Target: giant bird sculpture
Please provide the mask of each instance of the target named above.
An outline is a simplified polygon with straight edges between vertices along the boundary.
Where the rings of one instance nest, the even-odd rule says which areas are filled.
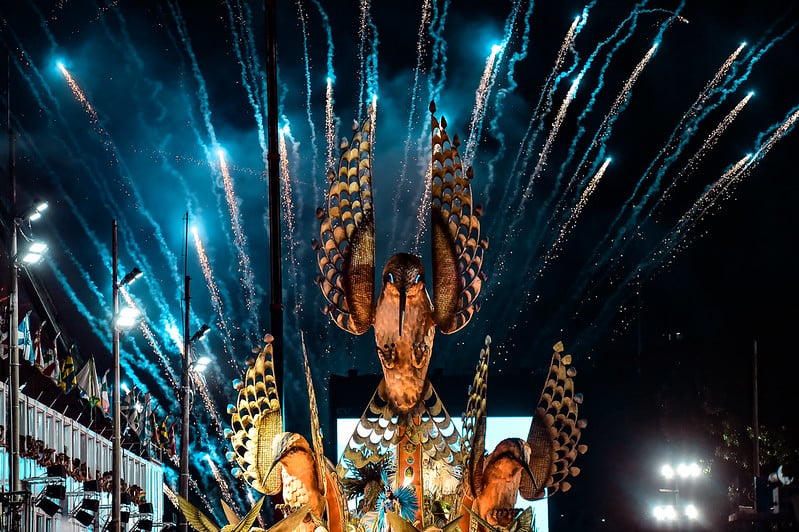
[[[450,142],[444,117],[439,122],[434,115],[436,107],[431,102],[432,158],[429,188],[430,236],[432,247],[432,275],[427,277],[420,258],[408,253],[398,253],[389,258],[382,271],[380,292],[375,302],[375,216],[372,197],[371,124],[367,119],[355,132],[350,142],[342,141],[338,172],[329,172],[330,187],[326,207],[316,212],[321,221],[320,240],[314,242],[321,274],[317,280],[328,303],[325,310],[340,328],[358,336],[374,327],[377,353],[383,370],[383,377],[344,455],[359,467],[370,460],[379,460],[386,450],[408,435],[433,458],[451,460],[457,436],[450,419],[427,377],[435,332],[454,333],[465,326],[478,308],[476,301],[483,283],[482,260],[487,241],[480,237],[479,208],[473,207],[470,183],[471,169],[464,172],[459,153],[457,136]],[[432,287],[432,299],[426,291]]]
[[[250,363],[243,382],[235,385],[239,392],[237,405],[228,407],[232,422],[232,430],[226,431],[226,435],[231,441],[233,452],[229,453],[228,460],[238,462],[234,474],[265,495],[281,495],[283,503],[278,506],[287,518],[306,508],[307,517],[297,523],[293,530],[312,532],[321,524],[331,532],[343,532],[346,519],[346,508],[342,489],[332,465],[324,459],[321,431],[313,386],[304,343],[303,348],[311,414],[312,446],[301,434],[282,432],[282,416],[273,369],[271,335],[266,335],[266,345],[257,358]]]
[[[588,447],[579,443],[582,428],[586,427],[586,422],[578,419],[578,405],[582,403],[582,395],[574,393],[574,368],[568,366],[571,362],[571,355],[561,355],[564,346],[559,342],[555,345],[552,360],[543,391],[536,407],[527,439],[508,438],[500,442],[490,454],[485,451],[487,377],[490,353],[490,337],[487,337],[469,393],[463,425],[461,444],[464,459],[461,507],[461,515],[468,514],[470,518],[462,520],[462,530],[468,531],[479,525],[489,531],[510,530],[522,532],[530,530],[531,516],[514,507],[518,494],[528,500],[535,500],[554,493],[559,490],[566,491],[571,487],[566,477],[579,475],[579,468],[573,465],[577,455],[585,453]]]

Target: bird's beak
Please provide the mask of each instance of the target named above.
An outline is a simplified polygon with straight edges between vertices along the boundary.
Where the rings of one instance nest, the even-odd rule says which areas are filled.
[[[518,459],[521,464],[525,472],[528,474],[532,481],[534,487],[537,491],[539,488],[537,482],[529,464],[523,459]]]
[[[281,452],[273,458],[273,460],[265,477],[263,478],[268,479],[272,472],[280,461],[286,456],[288,452],[288,447]]]
[[[268,479],[276,466],[279,462],[279,460],[276,456],[274,460],[273,460],[265,477],[265,479]]]
[[[400,296],[399,305],[399,335],[401,338],[402,333],[406,303],[406,291],[404,287],[399,288],[399,298]]]

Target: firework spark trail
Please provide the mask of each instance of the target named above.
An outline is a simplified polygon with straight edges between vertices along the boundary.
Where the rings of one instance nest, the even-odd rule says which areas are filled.
[[[644,216],[643,221],[647,220],[654,211],[656,207],[668,199],[672,190],[680,181],[680,180],[693,173],[700,161],[708,151],[714,147],[723,133],[731,124],[740,112],[751,99],[754,95],[754,91],[750,91],[725,117],[717,126],[705,140],[697,151],[676,175],[665,189],[658,203],[652,206]]]
[[[111,347],[110,342],[105,339],[111,339],[111,331],[107,321],[101,320],[93,316],[79,298],[63,273],[53,261],[48,259],[48,262],[58,281],[69,299],[75,304],[76,308],[81,315],[85,317],[95,335],[99,338],[104,340],[105,347],[110,351]],[[146,357],[133,345],[139,356],[137,360],[130,361],[131,356],[128,352],[123,350],[120,354],[120,363],[127,378],[131,379],[134,385],[145,390],[146,387],[137,376],[134,370],[134,367],[138,369],[141,363],[148,364]]]
[[[628,21],[630,24],[627,33],[617,40],[606,56],[603,64],[599,71],[595,88],[590,94],[588,103],[577,118],[577,131],[573,137],[566,156],[561,164],[551,192],[540,210],[532,234],[539,234],[545,213],[550,213],[550,206],[560,190],[566,170],[574,158],[578,144],[585,132],[584,119],[592,112],[597,97],[605,84],[605,75],[616,53],[633,35],[637,28],[638,18],[643,14],[666,13],[671,16],[661,24],[653,45],[633,70],[603,121],[568,184],[562,192],[558,204],[560,206],[579,177],[583,166],[587,161],[601,132],[604,139],[609,138],[613,124],[629,100],[633,86],[643,70],[654,55],[664,32],[678,16],[679,11],[683,8],[682,4],[673,12],[660,9],[641,9],[645,3],[640,3],[633,11],[617,28],[610,38],[615,39]],[[595,174],[601,157],[594,159],[594,166],[585,178]],[[600,45],[589,58],[583,72],[589,67],[602,45]],[[579,188],[574,197],[579,197],[580,192]],[[557,216],[557,212],[552,212],[551,217]]]
[[[169,486],[165,481],[163,484],[163,491],[172,504],[176,508],[180,508],[178,500],[177,495]]]
[[[192,233],[195,247],[204,277],[214,311],[217,316],[216,322],[220,329],[221,329],[224,349],[229,356],[228,360],[233,370],[237,369],[235,362],[232,357],[233,355],[232,334],[223,310],[224,305],[221,296],[213,271],[196,227],[192,227]]]
[[[358,122],[362,123],[363,111],[365,108],[366,86],[367,82],[366,63],[367,18],[371,5],[371,0],[360,0],[358,39],[358,66],[359,83],[358,118]]]
[[[494,67],[498,57],[500,62],[504,51],[504,48],[507,43],[504,42],[493,46],[491,52],[488,57],[477,89],[475,95],[475,105],[473,109],[470,123],[468,128],[469,134],[464,147],[463,164],[464,170],[470,167],[476,151],[476,147],[480,139],[482,131],[482,124],[485,114],[487,101],[497,76],[499,68],[495,69]]]
[[[283,217],[287,229],[284,239],[288,246],[288,255],[291,277],[296,280],[298,286],[302,286],[299,277],[300,267],[296,255],[296,244],[300,241],[295,233],[295,214],[296,210],[293,204],[292,193],[292,185],[289,167],[289,161],[286,136],[290,136],[290,129],[286,126],[280,130],[278,142],[280,159],[280,170],[281,192],[283,208]],[[295,308],[291,314],[295,319],[295,327],[299,327],[299,321],[303,307],[302,292],[296,290]]]
[[[138,212],[152,225],[159,248],[165,259],[176,285],[180,285],[176,267],[176,258],[169,248],[160,227],[146,208],[142,207],[144,202],[137,188],[128,176],[131,175],[124,162],[117,155],[117,149],[110,135],[105,129],[100,121],[96,112],[80,87],[63,65],[59,63],[58,67],[76,98],[84,109],[89,115],[93,128],[101,136],[107,151],[110,151],[121,176],[139,206]],[[153,270],[136,241],[134,232],[123,216],[118,219],[120,229],[126,237],[126,246],[135,256],[139,257],[140,268],[148,277],[155,278]],[[168,320],[175,321],[170,314],[169,306],[158,284],[152,283],[148,287],[153,298],[159,306],[162,315],[169,316]],[[106,181],[93,177],[99,191],[103,192],[110,203],[110,207],[114,208],[114,212],[124,212],[116,203]]]
[[[374,106],[373,113],[376,113],[376,101],[379,90],[378,75],[378,48],[379,40],[377,27],[372,19],[371,10],[371,0],[362,0],[368,6],[366,10],[366,17],[365,21],[368,27],[368,33],[371,38],[369,44],[370,48],[370,52],[365,59],[366,91],[367,105]],[[376,129],[375,124],[372,123],[371,135],[373,143]]]
[[[215,131],[211,119],[211,112],[208,97],[207,86],[199,65],[188,35],[188,31],[183,17],[175,0],[167,0],[167,4],[169,8],[184,49],[190,60],[192,73],[198,85],[197,94],[199,98],[200,111],[205,124],[206,130],[210,139],[211,146],[218,147]],[[212,157],[207,153],[210,162]]]
[[[491,158],[487,164],[488,175],[486,188],[490,189],[493,185],[494,179],[494,165],[503,158],[505,150],[505,135],[499,123],[503,113],[503,104],[506,97],[517,89],[518,84],[515,78],[515,69],[516,63],[527,58],[531,26],[530,21],[533,12],[534,0],[529,0],[528,8],[524,16],[524,27],[518,51],[514,52],[508,61],[507,86],[498,90],[495,98],[494,115],[489,123],[489,129],[492,134],[499,144],[496,154]],[[483,205],[488,206],[487,201]]]
[[[513,162],[502,196],[501,205],[509,205],[511,200],[509,196],[510,192],[518,187],[520,177],[523,173],[523,169],[527,167],[530,153],[537,138],[543,128],[543,118],[551,110],[554,93],[559,82],[567,77],[576,67],[578,63],[576,58],[571,67],[564,72],[560,72],[568,52],[574,50],[573,46],[575,37],[584,25],[588,14],[584,12],[583,16],[575,17],[566,35],[556,56],[555,63],[539,95],[539,99],[534,109],[526,130],[520,142],[520,148]]]
[[[327,60],[326,64],[327,72],[327,77],[325,115],[325,134],[327,145],[326,170],[335,167],[336,160],[334,155],[336,147],[336,136],[335,132],[336,128],[334,112],[333,110],[335,102],[333,94],[333,85],[336,79],[333,63],[334,53],[334,45],[331,25],[327,14],[318,0],[311,0],[319,12],[326,35],[327,55]],[[319,197],[321,190],[321,186],[318,179],[313,179],[314,185],[315,197]]]
[[[726,76],[733,62],[728,58],[701,92],[671,132],[665,144],[658,152],[637,182],[632,192],[620,209],[604,235],[599,240],[587,261],[580,270],[571,293],[582,294],[596,271],[602,270],[607,263],[611,261],[631,229],[637,226],[639,213],[647,206],[648,200],[659,191],[662,178],[682,153],[699,125],[707,115],[721,104],[748,76],[754,63],[750,63],[740,78],[733,72]],[[626,212],[657,165],[657,170],[651,184],[628,217]],[[768,48],[774,45],[770,42],[750,60],[759,60]],[[737,56],[742,49],[740,45],[731,57]],[[711,97],[720,96],[710,104]],[[610,240],[615,229],[616,237]],[[785,34],[774,39],[783,38]],[[623,216],[626,221],[621,223]]]
[[[725,184],[741,176],[751,158],[750,153],[734,164],[713,184],[708,186],[705,191],[689,210],[680,218],[675,226],[661,241],[639,265],[631,270],[624,279],[617,283],[615,291],[606,298],[601,310],[597,315],[601,319],[595,326],[607,328],[618,312],[623,310],[624,299],[629,296],[630,291],[628,287],[634,282],[638,286],[649,280],[666,261],[685,247],[684,242],[689,232],[700,218],[702,213],[715,202],[717,195],[712,193],[725,190]]]
[[[221,420],[217,412],[217,409],[209,394],[206,382],[196,371],[192,371],[191,373],[193,388],[195,390],[199,393],[205,407],[206,413],[210,416],[214,423],[211,428],[215,429],[216,434],[220,436],[222,435],[222,425]],[[206,430],[208,427],[206,424]]]
[[[613,126],[620,114],[626,107],[632,93],[632,88],[646,65],[648,64],[658,46],[656,42],[638,64],[626,81],[604,118],[566,186],[561,193],[554,209],[550,212],[550,207],[560,187],[560,182],[567,166],[567,161],[571,160],[576,145],[573,141],[567,160],[561,165],[556,184],[540,212],[533,233],[536,234],[540,228],[544,213],[551,213],[546,225],[551,225],[561,212],[564,217],[569,215],[564,204],[570,191],[575,188],[577,195],[581,195],[581,188],[578,183],[583,169],[589,160],[592,152],[610,138]],[[585,129],[581,126],[578,136]]]
[[[414,70],[414,80],[412,86],[410,100],[410,109],[406,128],[408,133],[403,148],[403,156],[400,163],[399,175],[396,180],[392,196],[395,200],[393,208],[391,242],[394,242],[399,224],[400,207],[402,203],[399,199],[411,188],[408,179],[408,160],[415,130],[418,122],[422,122],[421,117],[416,118],[416,107],[419,89],[419,78],[424,66],[424,60],[427,54],[425,34],[425,30],[430,24],[432,13],[431,0],[425,0],[422,7],[422,14],[417,33],[417,43],[416,47],[417,61]],[[420,115],[424,116],[424,111]]]
[[[249,330],[248,336],[255,337],[260,329],[257,298],[260,294],[260,290],[256,285],[250,267],[249,256],[246,250],[246,241],[240,227],[240,219],[238,215],[238,201],[233,192],[232,181],[229,176],[225,176],[223,171],[222,176],[224,195],[227,205],[234,234],[232,245],[238,257],[242,284],[247,308],[250,314],[250,320],[247,325]],[[199,100],[200,110],[211,145],[217,150],[220,160],[224,164],[224,158],[219,147],[211,119],[211,114],[206,84],[205,80],[200,69],[189,38],[185,22],[176,3],[171,0],[167,2],[182,44],[190,60],[191,69],[198,86],[197,93]],[[195,130],[199,144],[205,151],[210,164],[213,159],[212,153],[199,137],[199,132]],[[220,168],[225,165],[220,164]]]
[[[57,66],[67,83],[74,96],[84,110],[90,117],[89,123],[94,128],[96,133],[100,136],[107,150],[111,150],[112,146],[110,142],[110,138],[100,123],[99,117],[83,91],[62,63],[58,62]],[[118,164],[118,160],[114,161]]]
[[[240,68],[242,83],[247,95],[248,100],[252,108],[257,130],[258,138],[262,153],[262,159],[266,165],[268,151],[263,120],[262,101],[259,97],[257,79],[253,73],[256,71],[249,62],[254,60],[248,53],[242,54],[241,45],[242,40],[246,43],[250,40],[241,38],[237,27],[238,21],[242,21],[242,29],[245,34],[248,30],[247,20],[239,4],[239,12],[235,13],[231,4],[226,0],[225,4],[227,8],[229,25],[233,34],[233,48]],[[245,62],[244,55],[250,59]]]
[[[192,490],[198,495],[200,499],[203,503],[207,511],[212,514],[215,512],[205,492],[199,485],[195,479],[191,476],[189,476],[189,479]]]
[[[438,101],[441,92],[446,82],[446,67],[448,58],[447,49],[447,42],[444,36],[444,31],[446,27],[446,20],[450,4],[450,0],[444,0],[440,10],[437,1],[433,0],[433,11],[428,33],[431,39],[431,66],[428,78],[428,90],[429,100],[434,101]]]
[[[172,369],[172,365],[164,354],[147,322],[146,314],[142,312],[125,287],[120,287],[119,292],[123,297],[129,307],[136,309],[145,318],[139,321],[139,327],[144,337],[158,358],[162,372],[166,375],[173,392],[177,393],[179,390],[179,385]],[[166,384],[161,377],[161,372],[155,372],[152,376],[159,385],[165,390],[167,389]]]
[[[582,78],[583,72],[581,72],[573,82],[563,101],[550,129],[550,133],[545,142],[539,154],[537,163],[533,171],[530,175],[519,205],[516,220],[521,220],[527,200],[532,198],[534,184],[536,179],[540,174],[546,165],[548,156],[557,135],[570,105],[574,98]],[[515,224],[511,224],[511,229],[513,229]]]
[[[430,70],[427,77],[428,102],[438,101],[446,81],[447,42],[444,36],[444,32],[450,1],[444,0],[440,9],[437,0],[433,0],[431,18],[428,28],[428,33],[431,42],[430,53]],[[420,205],[426,203],[430,192],[429,167],[430,137],[429,122],[421,119],[416,145],[417,175],[425,175],[420,191],[417,185],[417,190],[420,194],[418,201]],[[414,235],[424,231],[426,221],[421,226],[411,227],[414,221],[411,216],[403,216],[404,224],[395,219],[392,225],[392,233],[390,242],[397,243],[397,234]],[[418,254],[419,238],[414,239],[416,248],[410,251]],[[424,213],[420,212],[417,217],[426,220]],[[414,190],[406,189],[406,193],[413,194]],[[406,242],[401,247],[406,247],[410,243]],[[398,249],[396,243],[393,248]]]
[[[221,492],[226,502],[238,513],[240,513],[238,506],[234,500],[228,484],[225,479],[220,473],[216,465],[211,458],[209,454],[205,454],[205,459],[211,471],[219,486]]]
[[[590,180],[587,186],[583,191],[579,199],[573,208],[566,222],[562,225],[558,234],[550,248],[545,254],[541,260],[542,263],[536,275],[539,276],[552,260],[556,257],[559,252],[564,239],[574,226],[578,218],[608,167],[611,161],[611,157],[607,157],[604,162],[597,172]],[[530,269],[528,264],[523,271]],[[535,255],[531,254],[530,259]]]
[[[86,221],[70,196],[66,193],[60,180],[55,179],[56,187],[60,196],[76,217],[80,226],[93,243],[104,265],[110,273],[112,260],[107,247],[101,244],[96,234],[89,227]],[[95,319],[82,302],[77,300],[74,290],[60,271],[53,265],[54,270],[61,283],[77,306],[79,311],[89,322],[96,336],[106,343],[111,333],[107,323]],[[121,354],[121,363],[127,372],[139,387],[144,388],[143,384],[133,373],[133,367],[140,367],[150,365],[144,355],[138,350],[137,346],[133,344],[134,349],[140,360],[128,361],[129,353],[123,350]],[[67,253],[68,257],[75,266],[91,291],[95,295],[102,306],[106,307],[105,299],[87,272],[71,253]],[[35,143],[28,146],[34,153],[38,154],[46,169],[52,176],[56,175],[39,151]],[[57,230],[55,235],[61,244],[61,249],[68,249]],[[22,127],[16,128],[25,139],[29,136]],[[160,351],[152,339],[148,338],[155,351],[160,355]],[[170,367],[167,363],[164,368],[168,372]],[[121,290],[124,296],[129,297],[125,291]],[[153,375],[158,376],[158,372],[152,371]],[[164,383],[156,377],[156,382]],[[130,305],[134,306],[133,301],[129,300]],[[108,309],[109,314],[112,309]]]
[[[705,190],[695,202],[647,256],[617,287],[614,293],[607,299],[599,316],[607,316],[605,321],[609,321],[615,314],[614,310],[628,291],[626,287],[639,276],[645,275],[639,283],[647,281],[671,258],[687,247],[687,240],[697,224],[701,221],[711,208],[716,207],[721,200],[729,199],[735,186],[745,179],[776,143],[793,130],[799,118],[799,105],[789,111],[785,119],[772,126],[758,136],[755,151],[746,155],[728,168],[717,181],[707,186]]]
[[[250,316],[250,329],[255,335],[260,329],[258,307],[257,301],[259,292],[255,284],[249,256],[247,252],[246,238],[241,223],[241,215],[238,205],[238,201],[233,188],[233,183],[225,159],[224,152],[220,149],[218,153],[220,170],[223,180],[223,184],[234,238],[233,241],[238,257],[240,280],[245,290],[245,304]]]
[[[69,300],[73,302],[77,310],[86,320],[94,333],[98,338],[102,339],[111,337],[111,331],[107,321],[101,319],[96,317],[90,312],[81,299],[79,299],[76,293],[64,274],[58,267],[54,260],[48,257],[47,260],[48,264],[52,269],[59,283],[64,289]]]
[[[303,45],[303,55],[305,79],[306,99],[306,114],[310,132],[311,149],[312,174],[315,178],[318,174],[318,167],[316,154],[318,153],[316,130],[312,114],[312,85],[309,53],[308,48],[307,16],[301,0],[296,0],[297,11],[300,20]]]
[[[326,158],[326,168],[329,170],[335,168],[335,160],[334,151],[336,143],[336,135],[335,120],[333,108],[334,104],[333,93],[333,79],[328,75],[326,87],[325,108],[325,134],[327,147]],[[317,183],[318,179],[313,179],[314,183],[315,189],[319,187]]]
[[[369,139],[371,149],[374,149],[375,135],[377,123],[377,103],[378,99],[376,94],[372,94],[371,103],[368,114],[371,125]]]

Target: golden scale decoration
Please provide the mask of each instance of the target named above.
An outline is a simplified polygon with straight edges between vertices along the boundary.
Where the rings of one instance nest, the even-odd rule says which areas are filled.
[[[263,495],[278,496],[283,502],[275,506],[285,515],[270,531],[409,532],[425,530],[500,531],[527,532],[535,528],[532,512],[514,508],[518,493],[526,500],[540,499],[571,488],[569,480],[581,471],[573,463],[588,447],[579,441],[587,421],[577,418],[582,396],[574,391],[575,370],[560,341],[554,346],[550,368],[526,439],[508,437],[489,452],[485,447],[490,336],[486,338],[469,392],[460,435],[427,376],[436,328],[447,335],[464,328],[478,309],[477,300],[485,277],[481,269],[488,242],[480,237],[480,208],[472,205],[470,167],[464,174],[457,136],[449,139],[446,120],[435,118],[435,105],[431,103],[432,148],[429,195],[433,274],[428,281],[420,258],[404,252],[391,256],[382,270],[382,288],[375,298],[375,229],[372,194],[371,123],[355,124],[353,138],[342,140],[338,170],[327,173],[330,184],[326,207],[318,209],[320,241],[314,241],[320,272],[317,282],[328,303],[324,311],[341,328],[359,336],[373,328],[383,376],[336,467],[325,458],[313,382],[303,339],[302,343],[311,417],[311,443],[298,433],[282,432],[283,420],[274,373],[271,334],[265,337],[265,346],[255,358],[249,358],[244,381],[235,383],[238,401],[228,409],[232,428],[225,433],[232,447],[226,458],[235,464],[234,474]],[[241,532],[253,529],[263,498],[241,519],[224,506],[229,523],[222,532]],[[216,532],[221,529],[183,498],[179,505],[193,527],[202,532]]]

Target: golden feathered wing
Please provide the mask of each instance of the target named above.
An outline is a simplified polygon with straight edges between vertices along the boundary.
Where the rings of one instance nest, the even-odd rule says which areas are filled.
[[[439,122],[434,115],[436,106],[431,102],[432,145],[430,203],[431,238],[432,252],[434,320],[439,329],[446,334],[454,333],[464,327],[479,308],[476,304],[485,276],[482,270],[483,254],[488,245],[487,241],[480,236],[479,208],[473,206],[470,182],[473,174],[470,167],[464,172],[458,149],[459,140],[456,135],[451,142],[446,130],[447,124],[443,116]]]
[[[584,419],[578,419],[578,408],[582,401],[582,394],[575,394],[574,387],[575,368],[571,367],[572,355],[561,355],[565,347],[559,342],[553,347],[554,351],[547,379],[535,412],[528,436],[527,441],[531,448],[530,468],[533,473],[538,485],[534,486],[532,481],[524,474],[520,486],[520,493],[526,500],[535,500],[547,495],[544,488],[548,488],[548,496],[560,490],[568,491],[571,486],[567,479],[579,475],[580,469],[573,464],[579,454],[584,454],[587,450],[587,446],[579,443],[582,430],[588,425]]]
[[[463,457],[463,488],[467,496],[475,498],[479,495],[485,452],[486,420],[487,402],[487,378],[489,365],[491,337],[487,336],[484,343],[484,347],[480,352],[480,358],[477,365],[473,382],[469,389],[466,411],[463,416],[461,440],[461,450]]]
[[[236,477],[242,479],[254,489],[263,494],[274,495],[280,490],[281,481],[279,468],[275,468],[271,474],[266,478],[273,460],[272,443],[275,436],[282,432],[282,416],[276,380],[274,374],[272,336],[268,334],[265,339],[265,346],[246,371],[244,382],[235,386],[240,390],[236,405],[228,405],[228,412],[231,416],[231,430],[225,430],[225,436],[230,439],[232,449],[227,458],[238,465],[233,472]]]
[[[331,170],[328,174],[330,185],[326,209],[318,209],[317,216],[321,219],[320,240],[313,243],[321,275],[316,279],[328,303],[325,311],[339,327],[357,335],[365,333],[373,324],[375,303],[375,232],[372,193],[371,148],[369,140],[371,125],[367,119],[354,134],[351,143],[343,138],[341,146],[341,155],[337,174]]]
[[[178,500],[180,508],[187,520],[196,531],[200,532],[220,532],[220,528],[209,518],[187,500],[178,494]],[[240,520],[234,515],[230,515],[229,508],[225,508],[226,517],[232,522],[221,528],[221,532],[246,532],[250,530],[260,512],[264,500],[263,496],[244,517]]]

